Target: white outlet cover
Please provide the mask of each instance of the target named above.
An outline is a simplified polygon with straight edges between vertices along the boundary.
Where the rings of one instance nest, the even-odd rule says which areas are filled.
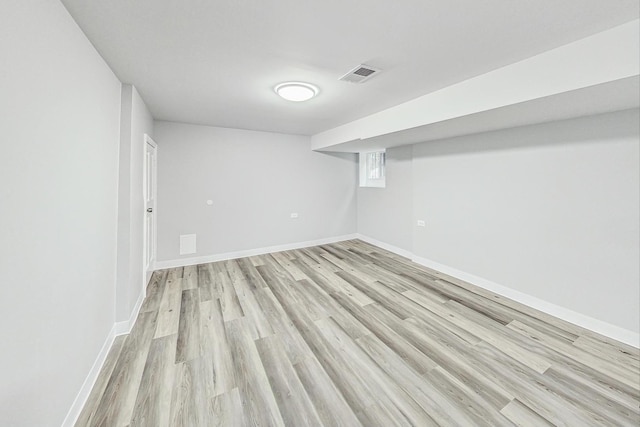
[[[425,227],[425,221],[423,220],[418,220],[417,222],[417,226],[424,227]]]
[[[290,216],[293,219],[297,219],[298,217],[298,213],[291,213]]]

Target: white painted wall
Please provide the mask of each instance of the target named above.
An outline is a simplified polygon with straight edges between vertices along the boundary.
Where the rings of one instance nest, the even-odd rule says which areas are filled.
[[[143,180],[144,134],[153,135],[153,118],[136,88],[128,84],[123,84],[122,89],[120,143],[120,161],[118,195],[118,239],[116,305],[116,322],[129,321],[134,311],[135,306],[144,291],[143,252],[143,213],[144,209],[143,192]]]
[[[417,144],[413,146],[413,162],[390,162],[386,178],[391,183],[397,174],[404,181],[411,174],[412,204],[404,202],[404,214],[395,206],[393,218],[406,218],[406,212],[412,212],[413,256],[432,261],[633,332],[639,333],[640,293],[639,287],[640,231],[639,111],[635,109],[620,112]],[[359,232],[402,249],[407,248],[392,236],[401,225],[389,225],[389,204],[396,190],[390,187],[388,196],[363,197],[363,190],[359,192]],[[425,229],[414,225],[419,218],[426,221]],[[403,171],[396,170],[401,163]]]
[[[589,316],[635,332],[640,329],[640,257],[639,224],[640,220],[639,121],[638,109],[623,112],[571,120],[422,144],[414,146],[414,217],[426,220],[427,228],[415,228],[414,254],[480,277]]]
[[[179,235],[197,233],[197,253],[181,257],[206,256],[333,237],[356,232],[356,198],[357,166],[354,154],[329,154],[312,152],[309,148],[309,137],[162,122],[155,122],[154,136],[159,147],[158,168],[158,261],[181,259],[179,252]],[[299,213],[299,219],[290,219],[291,212]],[[205,204],[208,199],[213,200],[212,207]]]
[[[57,426],[61,424],[109,334],[114,322],[118,156],[120,104],[120,83],[77,26],[60,2],[40,0],[10,0],[2,3],[0,18],[0,49],[2,60],[0,71],[0,224],[0,270],[3,276],[0,288],[1,351],[0,356],[0,424],[10,426]]]
[[[412,248],[412,232],[413,214],[411,208],[413,202],[412,183],[412,146],[408,146],[386,149],[386,188],[358,187],[358,233],[410,252]]]

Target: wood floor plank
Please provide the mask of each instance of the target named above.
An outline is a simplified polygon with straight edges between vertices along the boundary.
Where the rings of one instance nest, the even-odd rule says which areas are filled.
[[[156,325],[157,312],[141,312],[124,344],[118,360],[112,372],[100,402],[90,425],[126,425],[130,423],[144,368]]]
[[[288,303],[299,303],[300,301],[295,290],[295,281],[294,277],[276,263],[267,261],[265,264],[256,268],[265,281],[267,287],[271,289],[274,295],[278,295]]]
[[[634,347],[628,344],[619,342],[611,338],[597,333],[593,331],[587,329],[581,328],[572,324],[568,324],[579,330],[582,332],[577,333],[578,336],[582,336],[590,338],[593,341],[601,345],[609,347],[613,347],[617,349],[621,352],[625,353],[638,359],[640,359],[640,348]],[[549,315],[546,315],[552,320],[562,322],[560,319],[556,319]]]
[[[176,267],[167,270],[167,280],[172,280],[180,278],[183,278],[184,267]]]
[[[460,364],[468,362],[472,368],[471,375],[476,378],[480,377],[492,387],[502,390],[502,395],[516,397],[543,417],[558,425],[579,425],[592,426],[606,424],[607,420],[601,416],[582,409],[554,393],[550,393],[548,383],[541,374],[531,369],[497,349],[484,342],[474,346],[438,330],[423,322],[418,322],[413,319],[409,319],[403,322],[409,333],[422,337],[423,341],[429,342],[429,348],[435,353],[440,353],[444,357],[434,354],[434,358],[442,360],[441,365],[455,376]],[[476,389],[476,393],[483,394],[484,390]],[[486,401],[491,401],[492,396],[485,396]]]
[[[364,426],[374,425],[371,420],[367,409],[376,403],[375,398],[368,390],[366,384],[358,372],[349,371],[354,375],[343,375],[346,366],[337,353],[333,351],[316,326],[313,320],[309,318],[304,310],[300,310],[296,307],[289,307],[290,310],[289,315],[327,374],[333,383],[340,392],[349,406],[353,411]]]
[[[200,357],[200,346],[199,342],[200,328],[200,304],[199,289],[193,288],[182,291],[177,343],[175,362],[179,363],[195,359]]]
[[[455,407],[442,395],[436,393],[431,384],[424,381],[418,373],[412,370],[392,351],[376,338],[369,335],[355,340],[359,345],[379,367],[397,382],[400,388],[406,392],[424,411],[427,418],[422,420],[420,425],[444,425],[448,426],[471,425],[471,419],[466,412],[455,411]]]
[[[599,384],[606,384],[610,390],[619,392],[623,395],[630,396],[637,401],[640,397],[640,392],[637,387],[630,386],[623,382],[618,381],[610,376],[605,372],[594,369],[551,348],[524,333],[517,332],[511,328],[507,328],[486,322],[486,318],[483,318],[481,314],[473,312],[455,302],[452,301],[446,304],[451,306],[456,310],[464,314],[471,320],[479,324],[483,324],[499,337],[502,344],[506,344],[510,346],[518,346],[547,360],[552,364],[558,366],[562,369],[566,368],[579,376],[586,378],[593,388],[600,388]]]
[[[165,291],[162,298],[158,312],[157,325],[154,338],[158,338],[179,333],[178,332],[180,314],[180,310],[182,297],[182,283],[183,279],[177,279],[167,280]]]
[[[224,323],[231,349],[235,375],[243,408],[250,425],[263,426],[284,426],[284,422],[272,391],[269,382],[253,339],[246,324],[246,319],[237,319]]]
[[[140,309],[140,312],[150,312],[157,311],[160,305],[166,284],[167,276],[168,272],[166,270],[158,272],[154,272],[147,287],[147,295]]]
[[[437,367],[424,375],[428,383],[433,385],[433,388],[437,391],[436,395],[440,394],[447,397],[454,405],[456,409],[452,412],[458,416],[458,414],[467,414],[471,421],[471,425],[502,426],[510,426],[511,422],[501,414],[491,410],[487,402],[483,399],[464,383],[453,376],[442,367]]]
[[[380,277],[376,275],[369,274],[365,269],[361,268],[363,264],[360,264],[353,260],[348,258],[339,258],[335,256],[331,253],[328,253],[321,256],[332,264],[340,268],[341,271],[345,271],[361,280],[366,283],[374,282],[380,279]]]
[[[238,266],[249,286],[253,290],[264,287],[267,285],[257,271],[255,267],[251,261],[247,258],[240,258],[235,260]]]
[[[217,272],[216,280],[218,281],[219,296],[224,321],[228,321],[245,316],[244,313],[232,282],[227,271]]]
[[[235,291],[238,298],[245,298],[252,295],[252,290],[247,281],[243,273],[239,267],[235,260],[228,260],[223,262],[224,268],[227,272],[230,279],[233,285]]]
[[[202,302],[200,309],[201,317],[200,324],[201,328],[200,335],[200,352],[207,378],[207,384],[210,388],[208,392],[211,398],[230,391],[236,387],[236,382],[232,358],[231,349],[228,340],[223,317],[223,311],[220,300],[214,300]]]
[[[305,293],[309,295],[312,299],[320,304],[320,308],[326,312],[328,316],[321,316],[320,319],[330,317],[337,323],[354,339],[372,332],[368,329],[339,304],[328,294],[320,286],[316,286],[316,283],[307,281],[299,281]]]
[[[329,294],[335,292],[342,290],[340,286],[333,283],[333,281],[328,280],[323,274],[300,260],[297,259],[291,262],[302,272],[303,272],[309,282],[312,282],[321,287],[325,292]]]
[[[567,359],[563,359],[555,364],[548,370],[544,372],[546,376],[556,375],[560,378],[569,378],[569,383],[574,389],[581,390],[589,390],[597,393],[623,406],[629,410],[637,414],[640,420],[640,397],[636,388],[621,387],[619,383],[612,384],[610,378],[599,372]]]
[[[332,245],[334,249],[342,253],[344,259],[348,259],[352,260],[356,262],[360,265],[365,264],[369,264],[375,262],[375,260],[369,257],[370,256],[362,251],[363,256],[361,256],[356,252],[355,252],[348,246],[343,242],[337,242]]]
[[[474,347],[474,353],[478,359],[485,366],[492,364],[498,364],[502,369],[493,369],[494,379],[542,417],[557,425],[571,426],[575,425],[594,426],[611,425],[612,421],[602,413],[595,412],[565,398],[560,394],[553,392],[554,388],[549,380],[541,374],[532,369],[523,369],[522,364],[487,343],[482,343]]]
[[[448,316],[451,322],[461,327],[467,329],[474,335],[480,338],[484,341],[498,348],[504,353],[515,359],[539,373],[544,373],[551,365],[550,361],[511,341],[508,336],[500,326],[489,318],[485,317],[481,314],[473,311],[453,301],[445,303],[451,308],[453,313]]]
[[[256,255],[254,256],[248,257],[248,259],[252,264],[255,267],[260,266],[265,264],[266,260],[266,255]]]
[[[263,288],[260,286],[250,285],[246,277],[242,272],[239,265],[234,261],[230,261],[226,263],[227,267],[231,268],[232,273],[229,275],[238,298],[244,317],[246,325],[249,329],[251,335],[254,340],[264,337],[272,335],[274,332],[263,311],[256,299],[254,291]],[[266,283],[261,279],[262,283]]]
[[[295,426],[320,425],[320,419],[313,405],[284,350],[283,345],[277,335],[256,340],[256,346],[273,392],[284,421],[286,425]]]
[[[551,335],[555,335],[569,342],[574,341],[578,335],[552,324],[547,323],[535,317],[511,308],[508,304],[504,304],[505,300],[491,298],[494,294],[489,295],[483,292],[469,292],[467,288],[459,286],[459,280],[454,283],[441,279],[433,280],[426,278],[419,283],[425,285],[424,289],[436,289],[449,299],[454,301],[480,313],[504,325],[513,320],[517,320]],[[416,274],[411,274],[412,279],[418,282],[418,278]]]
[[[460,290],[454,285],[448,284],[442,281],[436,280],[415,273],[405,272],[401,274],[430,290],[441,295],[450,300],[460,303],[500,324],[505,325],[514,320],[512,316],[499,310],[495,310],[493,306],[489,305],[487,300],[478,295],[466,293],[467,298],[460,298]]]
[[[172,395],[170,417],[170,426],[203,426],[208,425],[209,421],[208,413],[210,405],[206,390],[205,379],[203,375],[202,363],[201,359],[193,359],[178,363],[175,365],[175,371],[174,386]]]
[[[207,264],[197,265],[197,271],[198,277],[197,286],[200,292],[199,292],[201,301],[209,301],[215,297],[216,298],[218,297],[217,293],[214,288],[215,278],[214,279],[215,273],[212,267]]]
[[[314,281],[323,286],[323,289],[328,293],[336,292],[339,291],[351,298],[360,305],[366,305],[374,302],[373,300],[339,276],[334,269],[328,267],[329,263],[321,257],[317,257],[322,261],[318,262],[314,261],[314,265],[301,259],[301,262],[309,269],[316,272],[319,275],[315,277]]]
[[[185,266],[183,270],[183,290],[195,289],[198,288],[198,265],[191,265],[189,266]]]
[[[544,333],[566,341],[570,343],[574,341],[578,336],[573,333],[526,314],[513,309],[497,301],[474,293],[470,293],[464,289],[447,281],[437,280],[435,281],[451,289],[451,294],[455,295],[455,298],[450,298],[454,301],[488,317],[490,317],[506,325],[513,319],[536,329]]]
[[[410,317],[413,313],[404,305],[406,299],[400,294],[389,292],[388,288],[379,284],[378,282],[365,283],[356,277],[346,272],[343,271],[336,274],[367,295],[371,300],[383,305],[399,317],[404,318]]]
[[[424,266],[415,264],[418,269],[438,279],[436,282],[441,283],[444,287],[453,285],[457,286],[469,292],[470,297],[475,297],[472,295],[478,295],[490,301],[492,301],[527,316],[531,319],[535,319],[554,328],[557,330],[564,331],[574,336],[579,336],[585,334],[589,335],[590,331],[568,322],[532,308],[521,303],[509,299],[505,297],[446,274],[439,272]],[[624,346],[621,342],[617,344]]]
[[[412,395],[406,391],[395,381],[388,381],[389,374],[379,367],[367,354],[333,319],[329,318],[320,320],[315,322],[324,337],[338,354],[342,355],[342,359],[349,369],[349,372],[359,372],[367,388],[376,398],[376,404],[380,405],[382,409],[386,411],[390,419],[396,420],[400,426],[404,424],[426,426],[436,426],[437,424],[419,403],[415,401]],[[350,375],[346,371],[343,375]]]
[[[121,335],[116,337],[106,358],[102,368],[79,416],[75,424],[76,427],[79,427],[92,425],[93,417],[97,409],[104,392],[124,345],[125,340],[127,339],[127,335]]]
[[[640,425],[640,350],[556,318],[357,239],[337,243],[237,259],[157,271],[153,275],[135,325],[128,336],[117,338],[77,421],[76,426],[317,426],[457,426],[636,426]]]
[[[308,279],[308,277],[302,272],[293,264],[292,259],[288,256],[281,252],[282,253],[274,253],[270,254],[274,261],[288,274],[292,276],[295,281],[299,280]]]
[[[403,337],[410,343],[425,354],[438,365],[444,367],[450,373],[472,388],[476,393],[480,395],[497,410],[503,407],[515,397],[503,387],[493,381],[492,375],[479,370],[473,360],[469,360],[462,358],[457,348],[451,340],[441,340],[439,336],[428,334],[429,328],[425,328],[400,320],[377,303],[364,308],[371,313]]]
[[[589,336],[581,335],[573,343],[575,346],[596,356],[606,360],[611,360],[620,365],[627,366],[631,369],[637,372],[640,371],[640,349],[626,349],[597,340]]]
[[[514,424],[519,427],[542,426],[547,426],[552,427],[552,424],[516,399],[514,399],[500,411],[504,415]]]
[[[412,264],[411,259],[406,257],[387,250],[364,241],[360,240],[350,240],[349,244],[361,250],[371,254],[374,253],[381,255],[383,255],[389,259],[404,264]]]
[[[315,357],[308,358],[294,365],[297,374],[313,404],[323,425],[328,427],[333,426],[340,427],[355,426],[362,425],[357,417],[344,398],[339,390],[331,380]]]
[[[344,257],[341,252],[339,248],[335,247],[333,246],[335,245],[320,245],[320,248],[324,250],[327,253],[339,259],[343,259]]]
[[[438,366],[433,360],[412,345],[396,332],[384,323],[361,307],[358,306],[340,292],[332,295],[343,307],[384,343],[403,359],[410,366],[420,374],[424,373]]]
[[[314,356],[286,313],[273,293],[268,287],[255,291],[256,298],[259,304],[266,316],[273,330],[278,332],[273,336],[277,336],[279,344],[283,346],[284,353],[291,363],[298,363],[309,357]]]
[[[308,248],[300,248],[292,251],[296,254],[296,259],[306,258],[310,259],[312,262],[318,264],[323,261],[321,257],[316,253]]]
[[[410,306],[413,318],[418,318],[429,323],[434,323],[440,325],[443,329],[447,330],[471,344],[478,344],[482,339],[470,332],[467,328],[461,327],[451,321],[452,316],[455,317],[451,312],[447,306],[424,297],[411,290],[402,294],[417,304],[425,308],[427,310],[417,310],[414,306]]]
[[[134,408],[131,426],[146,426],[150,427],[168,425],[169,421],[175,368],[174,364],[177,334],[154,339],[151,343]]]
[[[239,299],[247,326],[250,330],[251,336],[255,340],[269,336],[274,334],[274,330],[262,308],[258,302],[254,293],[251,294]]]
[[[541,333],[535,329],[516,321],[512,321],[507,327],[520,333],[542,344],[575,360],[604,373],[630,387],[638,386],[638,374],[628,369],[629,365],[625,366],[621,366],[604,359],[599,358],[577,347],[555,338]]]
[[[209,425],[213,427],[223,427],[236,426],[241,427],[249,425],[243,408],[238,388],[235,388],[230,391],[214,397],[211,402],[212,407],[211,411],[213,414],[213,420],[209,420]]]
[[[564,398],[571,401],[575,404],[586,408],[595,407],[601,408],[599,412],[619,425],[633,424],[634,420],[637,421],[640,417],[640,409],[637,401],[629,400],[628,396],[620,395],[615,389],[602,387],[598,385],[593,385],[590,387],[580,387],[585,383],[571,371],[562,368],[554,369],[553,366],[544,373],[544,377],[550,380],[549,384],[553,384],[553,391]]]

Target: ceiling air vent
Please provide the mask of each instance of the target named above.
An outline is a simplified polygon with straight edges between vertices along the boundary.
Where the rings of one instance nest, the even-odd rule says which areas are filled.
[[[339,79],[340,80],[355,83],[362,83],[374,76],[378,74],[381,70],[369,66],[367,65],[361,64],[351,70]]]

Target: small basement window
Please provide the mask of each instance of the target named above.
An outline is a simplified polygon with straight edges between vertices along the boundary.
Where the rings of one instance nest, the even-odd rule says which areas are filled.
[[[385,188],[385,152],[383,151],[376,152],[360,153],[359,156],[360,180],[360,187],[372,187]]]

